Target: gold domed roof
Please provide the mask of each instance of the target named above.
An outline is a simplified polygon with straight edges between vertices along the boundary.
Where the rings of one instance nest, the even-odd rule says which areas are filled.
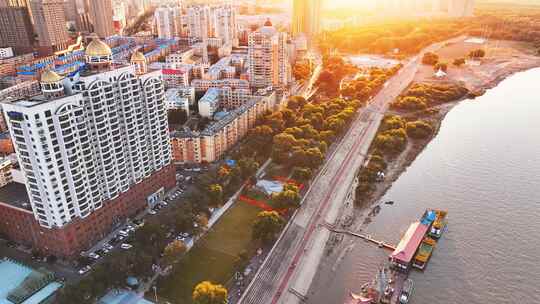
[[[111,49],[106,43],[99,39],[93,39],[88,45],[85,52],[87,56],[101,57],[102,56],[108,56],[112,55],[112,51]]]
[[[65,77],[63,77],[59,75],[55,72],[51,70],[48,70],[41,74],[41,82],[44,83],[55,83],[60,81]]]
[[[141,62],[146,61],[144,54],[139,51],[137,51],[132,54],[131,59],[132,62]]]

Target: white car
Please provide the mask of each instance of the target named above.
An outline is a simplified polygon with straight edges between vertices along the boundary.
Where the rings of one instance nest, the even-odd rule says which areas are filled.
[[[126,250],[127,250],[133,247],[132,245],[125,243],[124,243],[120,245],[120,248]]]
[[[117,233],[120,235],[126,237],[128,236],[128,232],[124,230],[121,230]]]
[[[112,250],[114,247],[111,245],[107,243],[108,244],[104,244],[103,249]]]
[[[148,212],[150,215],[154,215],[158,213],[157,212],[153,210],[149,210]]]
[[[100,258],[100,255],[97,254],[92,252],[93,253],[88,254],[88,258],[89,257],[96,260]]]
[[[78,273],[81,275],[85,274],[91,270],[91,266],[88,265],[84,267],[79,270]]]

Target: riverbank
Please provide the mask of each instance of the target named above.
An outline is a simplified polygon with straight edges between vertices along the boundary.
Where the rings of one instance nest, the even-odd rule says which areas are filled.
[[[411,117],[428,121],[434,129],[430,137],[422,140],[409,140],[405,149],[388,164],[385,179],[375,185],[375,189],[369,197],[357,199],[356,207],[348,204],[342,208],[336,224],[356,232],[365,230],[376,214],[372,212],[374,206],[382,204],[381,199],[397,180],[407,169],[438,134],[443,120],[452,109],[464,99],[461,99],[433,107],[438,111],[431,111],[429,115],[420,116],[415,113],[409,113],[394,111],[387,112],[387,114],[397,114],[406,119]],[[416,76],[415,81],[425,83],[458,83],[465,86],[473,92],[484,92],[495,87],[502,81],[513,74],[540,66],[540,58],[520,51],[507,58],[513,58],[505,61],[501,56],[497,59],[486,59],[483,68],[472,67],[458,73],[448,72],[448,78],[443,80],[432,78],[433,68],[428,66],[423,66]],[[339,235],[332,235],[325,249],[326,255],[321,264],[309,292],[309,297],[317,298],[328,277],[333,277],[339,265],[353,248],[356,241]],[[469,82],[465,82],[464,79],[473,79]],[[515,60],[520,58],[524,61]]]

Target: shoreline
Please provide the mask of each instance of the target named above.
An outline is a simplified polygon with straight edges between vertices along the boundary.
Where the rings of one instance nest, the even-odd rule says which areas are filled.
[[[400,177],[439,133],[442,123],[449,112],[457,105],[465,100],[474,101],[475,98],[466,97],[431,108],[440,110],[436,113],[428,116],[421,116],[417,118],[429,121],[434,128],[433,132],[428,138],[420,140],[411,140],[407,145],[406,149],[388,164],[385,180],[375,184],[376,189],[371,195],[355,204],[346,205],[341,208],[335,225],[342,225],[350,230],[358,232],[363,230],[371,223],[371,219],[374,215],[370,213],[375,206],[383,204],[380,200]],[[348,239],[333,232],[325,246],[325,254],[317,271],[308,293],[310,297],[316,294],[324,283],[321,278],[331,277],[338,267],[355,245],[356,239]],[[481,96],[489,90],[498,86],[501,82],[515,74],[533,69],[540,68],[540,57],[536,60],[528,60],[523,64],[515,66],[509,66],[497,71],[483,82],[482,86],[469,86],[468,89],[482,92]],[[388,111],[384,114],[395,114],[406,118],[415,115],[410,113],[392,111]],[[349,290],[347,292],[353,292],[356,290]]]

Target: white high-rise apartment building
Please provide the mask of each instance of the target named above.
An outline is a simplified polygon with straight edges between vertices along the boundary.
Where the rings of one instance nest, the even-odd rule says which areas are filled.
[[[170,39],[176,37],[181,37],[182,27],[181,21],[182,11],[180,7],[161,7],[156,9],[154,14],[155,22],[157,30],[157,34],[159,38],[163,38]]]
[[[116,67],[112,65],[112,52],[106,44],[95,39],[86,49],[86,58],[89,68],[78,79],[70,80],[50,71],[45,72],[41,78],[42,96],[3,104],[3,110],[9,121],[9,127],[19,161],[26,178],[26,184],[34,216],[42,227],[62,227],[78,218],[85,218],[103,206],[105,202],[115,199],[148,177],[171,163],[171,156],[166,109],[164,103],[164,90],[159,71],[147,72],[144,58],[137,54],[131,66]]]
[[[201,42],[209,37],[210,15],[210,8],[206,6],[193,6],[187,9],[187,19],[189,35],[191,37],[198,38]]]
[[[174,19],[171,8],[165,7],[160,7],[155,10],[154,16],[157,32],[158,37],[161,38],[171,39],[175,36],[175,32]]]
[[[265,88],[271,86],[278,87],[287,84],[289,79],[290,64],[287,55],[286,43],[287,39],[286,33],[279,32],[273,27],[271,22],[267,21],[264,26],[260,28],[256,31],[251,33],[248,38],[248,48],[249,76],[251,85],[255,88]]]
[[[236,12],[234,7],[230,6],[217,7],[213,12],[213,14],[215,29],[215,37],[222,39],[224,44],[230,44],[234,46],[238,46],[238,29],[237,31]]]

